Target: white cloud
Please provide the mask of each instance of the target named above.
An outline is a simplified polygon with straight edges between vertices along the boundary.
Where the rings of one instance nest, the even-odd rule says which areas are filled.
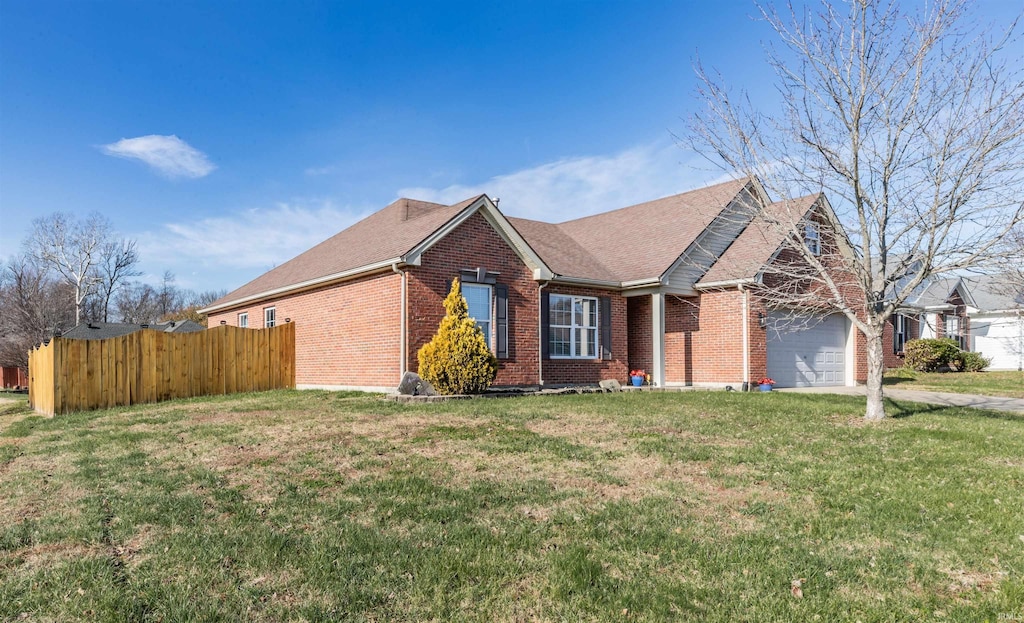
[[[674,194],[729,178],[709,169],[710,164],[666,141],[632,148],[610,156],[571,157],[508,174],[495,176],[485,182],[471,185],[452,185],[442,188],[419,187],[403,188],[398,192],[401,196],[449,204],[483,193],[502,199],[500,208],[509,215],[553,222],[559,222],[626,206]]]
[[[148,135],[134,138],[120,140],[114,143],[100,146],[103,153],[116,157],[140,160],[167,177],[173,178],[177,177],[198,178],[206,176],[216,168],[204,153],[194,148],[176,136]]]
[[[166,269],[180,276],[195,275],[188,281],[203,289],[234,288],[262,272],[288,260],[366,216],[364,211],[339,208],[329,201],[322,201],[312,206],[280,203],[272,207],[246,210],[223,216],[206,218],[193,222],[166,223],[158,231],[141,233],[138,237],[140,254],[155,275]]]

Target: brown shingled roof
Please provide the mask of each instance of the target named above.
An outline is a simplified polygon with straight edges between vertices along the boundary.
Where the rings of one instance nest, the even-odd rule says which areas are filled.
[[[747,180],[737,180],[558,224],[515,218],[507,219],[555,275],[616,283],[660,278],[725,207],[751,182]],[[408,199],[400,199],[296,257],[264,274],[211,304],[215,307],[402,257],[478,200],[481,195],[450,206]]]
[[[763,216],[758,214],[697,283],[697,286],[756,277],[763,267],[772,257],[782,244],[786,234],[780,227],[771,225],[772,220],[784,222],[788,220],[803,218],[821,194],[815,194],[788,201],[778,201],[766,207]]]
[[[214,302],[209,308],[248,297],[355,269],[402,256],[477,200],[479,195],[450,206],[404,198],[398,200],[303,253],[262,275]]]
[[[580,278],[611,282],[617,282],[621,280],[606,267],[591,253],[565,232],[561,230],[559,225],[526,219],[509,217],[508,220],[555,274]]]
[[[636,205],[562,223],[558,228],[592,254],[600,258],[601,262],[619,281],[626,282],[659,277],[668,270],[697,237],[750,181],[743,178]],[[532,247],[535,242],[527,237]]]
[[[613,282],[622,282],[660,277],[710,223],[746,186],[748,180],[737,180],[558,224],[515,218],[508,219],[557,275]]]

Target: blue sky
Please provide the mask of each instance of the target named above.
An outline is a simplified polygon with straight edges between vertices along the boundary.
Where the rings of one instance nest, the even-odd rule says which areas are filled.
[[[33,219],[57,210],[105,214],[121,234],[138,239],[146,279],[155,282],[165,268],[175,273],[181,286],[201,290],[237,287],[401,196],[448,202],[483,192],[502,199],[501,209],[511,215],[558,221],[684,191],[719,177],[720,173],[674,144],[671,134],[685,131],[684,119],[697,107],[693,62],[697,56],[767,104],[774,98],[760,43],[771,35],[748,2],[625,1],[621,2],[64,2],[0,0],[0,257],[17,253]],[[1021,9],[1020,1],[990,1],[978,6],[982,19],[1001,21]]]

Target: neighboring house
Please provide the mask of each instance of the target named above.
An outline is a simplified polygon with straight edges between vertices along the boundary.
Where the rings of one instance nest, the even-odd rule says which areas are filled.
[[[4,366],[0,372],[2,375],[2,383],[1,387],[5,389],[16,388],[23,388],[28,386],[27,371],[17,366]]]
[[[966,308],[970,319],[971,349],[991,360],[990,370],[1024,370],[1024,292],[1014,291],[1008,279],[999,274],[964,278],[970,290],[972,301]]]
[[[885,337],[885,365],[889,368],[902,366],[904,346],[908,340],[923,338],[953,338],[963,350],[970,350],[971,323],[967,312],[969,304],[973,302],[969,288],[961,277],[936,277],[927,280],[909,296],[899,311],[890,318]]]
[[[644,368],[657,386],[686,385],[738,386],[768,373],[781,385],[852,385],[866,377],[862,340],[843,316],[815,317],[803,331],[773,331],[770,315],[750,289],[779,250],[782,239],[750,219],[750,204],[768,202],[758,182],[742,179],[559,224],[506,217],[486,194],[449,206],[403,198],[203,308],[211,323],[257,328],[292,321],[296,326],[296,375],[299,388],[394,389],[405,370],[417,370],[417,350],[433,336],[444,313],[442,302],[454,277],[459,277],[470,310],[500,363],[496,385],[561,385],[626,379],[630,369]],[[799,199],[796,205],[808,219],[808,233],[816,233],[815,218],[835,218],[822,195]]]
[[[93,322],[83,323],[61,334],[61,337],[75,339],[103,339],[130,334],[144,329],[148,329],[171,333],[188,333],[202,331],[207,328],[191,320],[181,320],[162,323],[142,324]]]

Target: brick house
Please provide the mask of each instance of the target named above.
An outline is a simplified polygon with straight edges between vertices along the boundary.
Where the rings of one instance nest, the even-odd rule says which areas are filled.
[[[966,280],[959,277],[936,277],[928,280],[910,295],[902,307],[890,319],[883,338],[886,368],[901,367],[904,363],[904,346],[909,340],[921,338],[951,338],[957,341],[962,350],[971,350],[971,320],[968,312],[970,306],[974,305],[971,291]]]
[[[404,371],[417,369],[417,350],[432,337],[444,313],[442,302],[454,277],[459,277],[471,312],[500,362],[496,385],[561,385],[626,379],[630,369],[644,368],[657,386],[685,385],[738,386],[767,374],[778,376],[780,385],[854,384],[866,377],[862,341],[842,316],[825,317],[803,331],[771,334],[765,321],[769,313],[748,286],[757,282],[763,266],[778,256],[780,242],[750,218],[752,204],[768,202],[763,189],[755,180],[737,180],[558,224],[505,216],[486,194],[449,206],[402,198],[206,307],[210,323],[254,327],[296,322],[296,383],[303,388],[393,390]],[[821,195],[790,202],[806,213],[810,232],[816,218],[835,217]]]

